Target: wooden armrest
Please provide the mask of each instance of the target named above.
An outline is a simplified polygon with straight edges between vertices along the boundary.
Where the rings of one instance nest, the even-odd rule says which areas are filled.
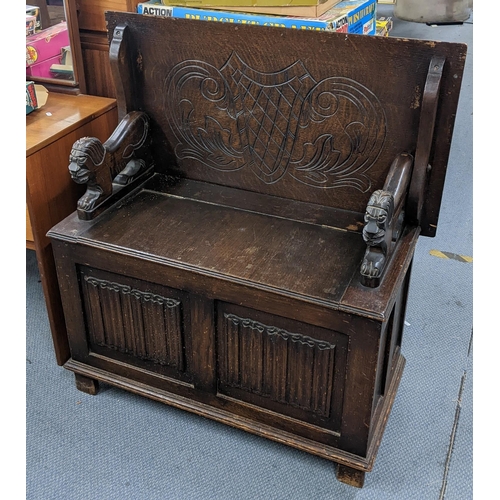
[[[390,168],[383,188],[374,192],[370,198],[365,213],[365,225],[363,231],[363,238],[367,246],[360,270],[362,284],[368,287],[378,287],[382,278],[384,271],[391,256],[401,233],[404,219],[404,208],[411,177],[413,162],[413,156],[403,153],[396,157]]]
[[[152,171],[153,165],[149,149],[150,142],[149,125],[149,118],[144,112],[132,111],[123,118],[108,140],[103,143],[98,139],[93,137],[84,137],[74,142],[70,155],[69,171],[73,181],[79,184],[87,184],[87,191],[77,202],[77,211],[79,219],[90,220],[97,216],[100,212],[130,191],[130,186],[135,186],[139,180]]]

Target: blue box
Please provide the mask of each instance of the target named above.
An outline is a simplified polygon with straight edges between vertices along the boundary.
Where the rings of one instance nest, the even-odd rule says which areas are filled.
[[[319,20],[328,21],[332,23],[336,22],[340,19],[347,18],[347,33],[353,34],[376,35],[376,22],[377,0],[344,0],[318,18]]]
[[[308,18],[248,13],[197,8],[174,6],[168,6],[158,3],[158,0],[139,3],[136,10],[139,14],[163,17],[169,17],[233,23],[238,24],[248,24],[275,27],[281,27],[304,30],[331,31],[336,31],[374,35],[375,31],[376,9],[376,0],[346,0],[338,4],[333,8],[317,18]]]

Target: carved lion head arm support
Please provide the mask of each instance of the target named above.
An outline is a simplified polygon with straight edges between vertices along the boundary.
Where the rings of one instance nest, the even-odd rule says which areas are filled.
[[[71,176],[76,183],[87,184],[87,193],[78,201],[77,212],[80,219],[91,220],[113,203],[130,191],[139,181],[153,172],[154,164],[150,149],[151,138],[150,133],[150,120],[146,113],[137,111],[138,107],[133,89],[138,69],[136,64],[131,61],[131,35],[127,26],[116,26],[110,46],[110,62],[115,82],[121,82],[116,89],[119,115],[119,124],[109,138],[103,144],[97,138],[86,138],[83,143],[76,142],[73,147],[69,168]],[[94,159],[93,148],[99,149],[98,160]],[[125,88],[123,82],[127,82]],[[73,159],[79,156],[83,158]]]
[[[125,195],[124,187],[130,186],[146,172],[150,170],[153,164],[149,148],[150,143],[149,124],[149,118],[144,112],[132,111],[123,118],[104,145],[98,138],[86,137],[75,142],[71,152],[69,169],[72,179],[79,184],[87,184],[87,192],[78,200],[77,211],[80,219],[89,220],[93,218],[104,208],[115,201],[119,193]]]
[[[105,162],[106,152],[104,147],[99,139],[91,137],[84,137],[74,142],[69,159],[70,164],[68,168],[73,181],[79,184],[87,184],[87,189],[84,195],[78,200],[77,209],[80,212],[85,212],[92,209],[112,194],[112,181],[110,171]]]
[[[367,246],[360,270],[362,283],[369,287],[378,287],[382,276],[400,233],[404,218],[404,207],[410,182],[413,163],[413,157],[408,154],[399,154],[393,162],[390,169],[383,188],[374,192],[369,199],[365,214],[365,226],[363,230],[363,238]]]
[[[423,211],[424,201],[431,166],[429,162],[431,155],[441,82],[444,66],[446,59],[441,56],[434,56],[430,63],[422,100],[416,150],[414,163],[410,155],[402,154],[397,157],[392,164],[382,191],[373,193],[368,204],[365,217],[366,224],[363,233],[367,247],[360,270],[362,284],[369,287],[375,287],[379,286],[384,271],[391,256],[402,227],[405,217],[402,207],[407,206],[407,217],[409,224],[420,225]],[[394,208],[392,214],[390,208],[391,204],[388,200],[392,195]]]

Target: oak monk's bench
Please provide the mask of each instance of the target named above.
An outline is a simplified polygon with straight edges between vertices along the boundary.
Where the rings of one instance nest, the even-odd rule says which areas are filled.
[[[88,137],[74,143],[68,168],[74,180],[88,186],[74,213],[50,230],[72,355],[64,366],[75,373],[77,388],[94,395],[102,381],[335,461],[339,480],[360,487],[373,465],[404,368],[401,344],[412,261],[418,236],[435,236],[467,46],[461,44],[216,23],[107,12],[110,54],[121,122],[105,143]]]

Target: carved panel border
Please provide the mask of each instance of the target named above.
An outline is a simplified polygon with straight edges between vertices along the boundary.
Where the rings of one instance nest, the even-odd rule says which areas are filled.
[[[234,314],[224,313],[223,328],[221,342],[224,347],[224,353],[219,366],[219,380],[221,384],[255,394],[279,403],[293,406],[325,418],[330,416],[336,348],[334,344],[272,326],[266,325],[248,318],[242,318]]]
[[[89,338],[91,343],[129,354],[137,358],[157,364],[170,366],[184,372],[185,364],[183,349],[182,313],[181,300],[139,290],[128,285],[84,275],[83,290],[87,305],[87,317]]]

